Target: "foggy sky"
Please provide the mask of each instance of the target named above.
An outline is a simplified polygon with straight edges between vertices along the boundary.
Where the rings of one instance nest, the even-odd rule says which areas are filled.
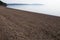
[[[2,0],[3,2],[10,3],[44,3],[45,0]]]
[[[3,2],[8,3],[27,3],[31,4],[35,3],[42,4],[46,4],[50,5],[55,4],[53,5],[58,4],[60,5],[60,0],[2,0]]]

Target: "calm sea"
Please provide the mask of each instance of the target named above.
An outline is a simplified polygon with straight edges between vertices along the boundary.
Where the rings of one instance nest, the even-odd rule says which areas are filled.
[[[8,5],[7,7],[16,9],[21,10],[29,11],[34,12],[46,14],[55,16],[59,16],[60,18],[60,6],[58,5]]]

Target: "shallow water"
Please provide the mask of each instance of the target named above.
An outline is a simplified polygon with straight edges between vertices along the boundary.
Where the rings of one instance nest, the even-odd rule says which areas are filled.
[[[51,15],[55,16],[59,16],[60,18],[60,6],[58,5],[8,5],[7,7],[16,9],[28,11],[40,13]]]

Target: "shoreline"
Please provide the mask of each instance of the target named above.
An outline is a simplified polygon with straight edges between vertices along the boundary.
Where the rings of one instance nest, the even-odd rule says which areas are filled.
[[[19,10],[30,12],[38,13],[41,14],[48,15],[60,17],[60,15],[56,14],[55,14],[51,13],[53,14],[41,12],[32,10],[22,9],[24,8],[20,9],[16,8],[12,8],[12,9]],[[12,7],[7,7],[10,8]]]
[[[9,9],[20,11],[28,12],[33,13],[40,14],[48,16],[59,17],[60,17],[60,16],[54,15],[46,14],[38,12],[36,12],[24,10],[20,9],[22,10],[18,9],[6,7]]]

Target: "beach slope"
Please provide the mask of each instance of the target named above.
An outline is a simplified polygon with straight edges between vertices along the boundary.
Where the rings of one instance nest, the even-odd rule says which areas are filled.
[[[52,16],[39,13],[38,15],[38,13],[30,12],[19,10],[12,9],[1,6],[0,7],[0,40],[60,40],[60,17]]]

